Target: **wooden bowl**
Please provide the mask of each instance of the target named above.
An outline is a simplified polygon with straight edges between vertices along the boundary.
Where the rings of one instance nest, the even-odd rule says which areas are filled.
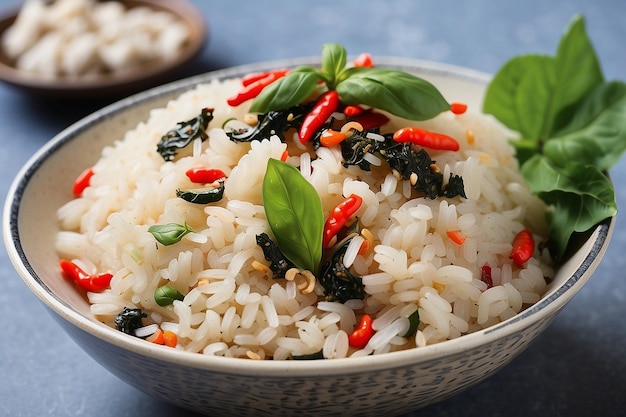
[[[189,38],[176,55],[134,66],[128,69],[111,73],[104,73],[100,76],[85,78],[46,78],[40,75],[17,69],[14,62],[0,47],[0,80],[23,91],[37,95],[58,98],[82,99],[112,97],[118,97],[134,93],[170,80],[185,66],[197,57],[207,41],[207,27],[202,13],[186,0],[125,0],[120,2],[130,8],[144,6],[157,10],[169,12],[186,25],[189,30]],[[22,6],[17,4],[0,13],[0,37],[14,22]]]

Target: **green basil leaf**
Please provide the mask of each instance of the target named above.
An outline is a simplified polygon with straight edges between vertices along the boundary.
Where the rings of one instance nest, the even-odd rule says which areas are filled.
[[[184,295],[174,288],[166,285],[160,287],[155,290],[154,297],[155,302],[160,306],[166,306],[172,304],[176,299],[181,301],[184,299]]]
[[[614,190],[608,178],[603,174],[619,160],[626,148],[626,87],[620,82],[606,83],[595,51],[587,35],[583,16],[576,15],[565,32],[554,56],[526,55],[510,59],[494,77],[487,89],[483,107],[484,112],[492,114],[508,127],[521,133],[522,139],[513,141],[522,172],[532,191],[551,207],[551,253],[557,260],[563,255],[573,234],[591,229],[594,225],[616,213]]]
[[[617,213],[614,190],[608,177],[592,165],[583,165],[576,162],[571,162],[565,166],[557,167],[546,157],[539,155],[535,155],[522,166],[521,170],[529,185],[532,192],[536,194],[555,209],[551,213],[551,222],[550,239],[552,246],[552,254],[557,260],[564,254],[571,235],[575,232],[583,232],[588,230],[600,221],[613,216]]]
[[[518,89],[515,98],[515,107],[518,112],[518,120],[520,131],[525,138],[533,139],[536,146],[540,146],[542,142],[549,134],[551,127],[551,123],[554,118],[552,109],[553,103],[551,97],[557,77],[554,64],[554,60],[550,57],[537,56],[531,59],[534,65],[527,65],[524,75],[518,82]],[[528,93],[532,90],[532,94]]]
[[[519,131],[525,139],[535,141],[539,148],[546,139],[571,121],[571,107],[580,101],[594,88],[604,81],[596,54],[586,34],[584,21],[581,16],[576,16],[564,34],[559,44],[556,56],[526,55],[516,57],[506,63],[489,84],[484,100],[483,111],[494,116],[511,129]]]
[[[608,170],[621,158],[626,148],[626,124],[623,120],[626,116],[626,83],[616,81],[603,84],[593,90],[576,109],[572,117],[572,121],[559,136],[549,139],[544,146],[544,154],[558,165],[563,165],[571,161],[576,161],[581,164],[592,164],[602,171]]]
[[[361,104],[387,111],[399,117],[417,121],[430,119],[442,112],[450,109],[450,105],[436,88],[430,82],[408,73],[396,70],[377,68],[365,68],[360,67],[347,69],[344,73],[345,75],[337,85],[336,90],[339,94],[341,101],[345,104]]]
[[[595,51],[587,35],[584,18],[580,15],[576,15],[566,30],[557,50],[555,65],[558,79],[553,92],[552,100],[554,104],[554,121],[549,132],[551,136],[564,125],[569,123],[571,117],[569,110],[571,105],[576,105],[582,99],[594,88],[604,82],[604,77]]]
[[[251,112],[265,113],[275,110],[283,110],[301,103],[313,93],[319,81],[324,80],[319,72],[309,67],[303,67],[293,71],[286,76],[277,80],[263,89],[253,102],[250,109]]]
[[[148,230],[155,238],[158,242],[166,246],[174,244],[178,242],[187,234],[194,231],[186,223],[182,225],[175,223],[166,223],[168,224],[156,225],[150,226]]]
[[[534,139],[535,135],[529,135],[523,127],[523,111],[518,110],[518,106],[525,107],[524,103],[518,103],[520,95],[524,96],[523,91],[520,92],[521,81],[525,76],[531,67],[549,66],[550,57],[537,55],[524,55],[513,58],[505,63],[493,78],[489,84],[485,94],[483,109],[485,113],[494,115],[498,120],[511,129],[519,132],[526,137]]]
[[[315,189],[301,174],[298,169],[288,164],[275,159],[268,159],[266,172],[262,186],[263,204],[268,222],[280,249],[286,257],[298,267],[316,273],[318,269],[322,254],[322,238],[324,223],[323,211],[320,198]]]
[[[321,64],[326,80],[329,89],[334,89],[336,81],[344,70],[347,62],[347,53],[344,47],[338,44],[324,44],[322,50]]]
[[[527,160],[531,158],[537,154],[537,149],[538,147],[537,140],[527,139],[512,140],[511,142],[515,149],[515,155],[519,162],[520,166],[524,164]]]

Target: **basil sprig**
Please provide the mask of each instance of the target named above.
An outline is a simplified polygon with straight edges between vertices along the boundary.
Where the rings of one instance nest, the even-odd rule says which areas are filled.
[[[300,67],[289,73],[286,77],[279,79],[263,89],[261,93],[255,99],[250,108],[251,112],[267,113],[270,111],[284,110],[305,101],[314,91],[321,78],[320,74],[312,67]]]
[[[269,159],[262,187],[263,204],[268,222],[280,249],[287,258],[299,268],[317,273],[322,255],[322,239],[324,224],[323,212],[320,198],[315,189],[301,174],[298,169],[288,164],[275,159]]]
[[[552,255],[558,260],[563,257],[570,239],[574,233],[587,231],[599,222],[615,215],[617,211],[613,186],[605,174],[621,157],[626,148],[626,84],[618,81],[606,82],[594,49],[586,33],[584,18],[577,14],[565,32],[554,56],[532,54],[515,57],[506,63],[494,77],[487,89],[483,111],[493,115],[505,125],[521,134],[521,139],[512,141],[524,176],[533,192],[554,208],[550,213],[550,247]]]
[[[321,69],[305,66],[298,67],[286,76],[277,80],[264,89],[251,105],[251,112],[267,113],[268,111],[283,110],[301,103],[309,97],[322,81],[328,90],[336,90],[342,103],[347,105],[358,104],[370,106],[410,120],[426,120],[450,109],[450,105],[434,85],[423,79],[400,70],[384,69],[364,67],[347,67],[347,51],[339,44],[325,44],[322,50]]]
[[[166,246],[168,246],[177,243],[187,234],[194,230],[186,224],[182,225],[175,223],[168,223],[166,224],[159,224],[150,226],[148,230],[154,237],[157,241]]]

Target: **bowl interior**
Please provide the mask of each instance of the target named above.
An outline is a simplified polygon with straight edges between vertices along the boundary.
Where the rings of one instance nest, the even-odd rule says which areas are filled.
[[[207,26],[203,16],[194,6],[185,0],[173,0],[165,2],[157,0],[121,0],[129,8],[144,6],[156,10],[171,13],[187,26],[189,33],[189,38],[177,54],[166,59],[146,63],[138,67],[133,67],[126,70],[94,77],[78,79],[61,78],[49,79],[17,69],[13,60],[0,47],[0,80],[21,90],[45,96],[64,98],[93,98],[110,97],[126,94],[134,93],[166,81],[180,69],[194,59],[199,53],[207,41]],[[0,18],[0,37],[13,24],[22,4],[17,4],[1,12]]]
[[[22,278],[35,294],[55,312],[87,331],[96,329],[108,338],[123,343],[134,343],[135,348],[144,349],[143,345],[124,335],[97,322],[91,315],[86,301],[67,280],[62,278],[58,266],[58,257],[54,250],[54,241],[57,231],[56,210],[72,197],[72,182],[84,168],[96,162],[105,146],[122,137],[125,132],[135,127],[138,122],[147,119],[150,109],[162,106],[169,100],[197,84],[215,79],[233,77],[253,71],[300,64],[304,61],[282,61],[215,72],[169,84],[131,97],[109,106],[78,122],[59,134],[44,146],[24,167],[15,180],[7,198],[4,217],[4,240],[11,259]],[[426,359],[442,352],[459,351],[472,345],[477,346],[503,333],[518,332],[534,320],[549,317],[561,308],[587,280],[601,259],[610,239],[614,221],[608,221],[598,226],[580,248],[559,270],[548,291],[539,303],[509,320],[486,330],[424,348],[384,355],[401,357],[411,361]],[[449,101],[462,101],[475,108],[480,108],[488,77],[483,74],[435,64],[390,58],[379,59],[381,65],[395,67],[412,72],[435,83]],[[173,362],[181,352],[167,352]],[[289,365],[306,367],[309,360]],[[375,365],[376,358],[367,358],[369,366]],[[152,354],[152,347],[145,347],[146,354]],[[250,366],[272,366],[264,363]]]
[[[53,239],[59,229],[54,219],[56,210],[65,202],[72,198],[71,184],[74,178],[86,167],[97,161],[103,148],[110,143],[112,138],[121,138],[127,130],[132,129],[138,120],[146,118],[151,107],[161,105],[163,100],[155,99],[129,106],[123,112],[107,113],[98,113],[63,132],[54,140],[41,150],[32,164],[25,166],[24,177],[25,181],[18,184],[14,195],[19,199],[14,201],[12,216],[16,222],[12,227],[13,231],[12,241],[18,246],[19,260],[25,270],[20,272],[34,277],[31,284],[39,286],[61,303],[86,316],[90,316],[89,309],[85,299],[69,282],[61,277],[58,267],[58,257],[54,249]]]

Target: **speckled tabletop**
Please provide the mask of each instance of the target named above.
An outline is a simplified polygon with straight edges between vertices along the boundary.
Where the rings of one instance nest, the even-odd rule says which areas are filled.
[[[339,42],[353,55],[367,50],[375,56],[398,56],[447,63],[493,74],[508,58],[521,53],[553,53],[563,30],[578,11],[586,15],[588,31],[601,61],[607,79],[626,80],[626,3],[622,0],[517,1],[507,0],[390,1],[378,2],[317,0],[312,2],[222,0],[209,2],[194,0],[209,25],[210,39],[197,60],[177,76],[181,77],[240,64],[304,56],[318,56],[322,43]],[[590,281],[574,298],[543,335],[499,373],[455,397],[410,414],[416,416],[626,416],[626,271],[626,227],[620,215],[606,256]],[[15,273],[5,251],[0,251],[0,316],[3,324],[0,339],[0,414],[13,417],[28,416],[190,416],[195,415],[153,399],[116,378],[78,348],[61,329]],[[73,122],[108,103],[100,101],[60,102],[45,100],[0,84],[0,195],[4,195],[21,165],[44,143]],[[612,170],[619,207],[626,207],[626,158]],[[0,9],[14,2],[0,0]]]

